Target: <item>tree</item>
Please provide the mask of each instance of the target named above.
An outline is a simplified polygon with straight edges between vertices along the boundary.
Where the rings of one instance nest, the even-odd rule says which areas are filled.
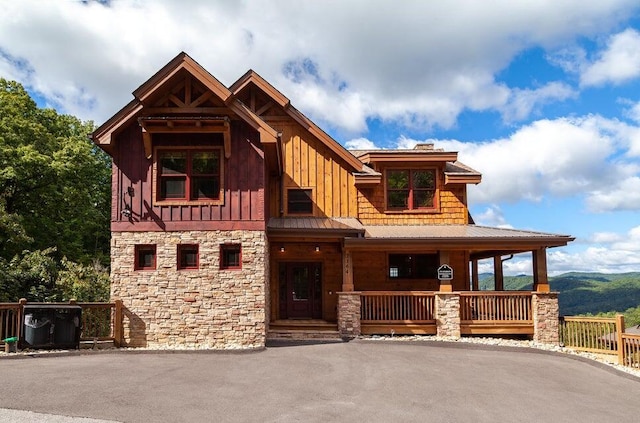
[[[20,84],[0,78],[0,257],[7,260],[27,249],[32,251],[55,247],[58,258],[66,257],[70,260],[90,264],[96,256],[103,259],[108,255],[110,196],[110,159],[88,139],[88,135],[93,129],[93,123],[83,122],[72,116],[62,115],[51,109],[40,109]]]

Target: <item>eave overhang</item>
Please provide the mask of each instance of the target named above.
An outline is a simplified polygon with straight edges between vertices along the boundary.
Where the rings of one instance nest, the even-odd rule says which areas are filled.
[[[391,162],[414,163],[418,162],[423,163],[427,162],[431,163],[436,162],[452,162],[457,160],[457,152],[442,152],[438,151],[418,152],[405,152],[380,150],[375,152],[368,152],[357,158],[361,161],[366,164],[381,162],[387,163]]]

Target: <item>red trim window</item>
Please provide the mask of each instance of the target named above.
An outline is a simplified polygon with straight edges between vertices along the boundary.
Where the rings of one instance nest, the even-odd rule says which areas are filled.
[[[177,254],[178,258],[177,267],[179,270],[192,269],[199,269],[199,249],[197,244],[180,244],[177,248]]]
[[[241,259],[241,244],[225,244],[220,246],[220,269],[241,269],[242,264]]]
[[[135,257],[134,270],[156,270],[156,245],[139,244],[141,245],[135,245]]]
[[[436,187],[436,174],[434,169],[421,170],[397,169],[386,171],[387,205],[387,209],[398,210],[410,210],[433,209],[436,207],[435,199]]]
[[[158,150],[158,200],[180,200],[191,201],[216,200],[220,199],[221,183],[221,150],[217,149],[199,150]]]

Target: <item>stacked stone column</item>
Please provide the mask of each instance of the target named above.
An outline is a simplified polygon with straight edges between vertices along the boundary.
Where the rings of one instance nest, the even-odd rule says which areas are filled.
[[[349,292],[338,292],[338,330],[342,339],[353,339],[361,334],[360,313],[361,315],[361,301],[360,292],[353,291]]]

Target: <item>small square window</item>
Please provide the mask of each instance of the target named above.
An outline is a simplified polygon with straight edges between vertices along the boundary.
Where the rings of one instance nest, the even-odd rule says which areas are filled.
[[[177,267],[179,270],[184,269],[198,269],[199,265],[199,256],[198,245],[190,244],[182,244],[178,246],[178,260]]]
[[[237,244],[226,244],[221,246],[221,254],[220,269],[241,269],[241,245]]]
[[[310,189],[287,189],[287,214],[313,214],[312,190]]]
[[[135,264],[134,266],[135,270],[156,270],[156,245],[135,245]]]

